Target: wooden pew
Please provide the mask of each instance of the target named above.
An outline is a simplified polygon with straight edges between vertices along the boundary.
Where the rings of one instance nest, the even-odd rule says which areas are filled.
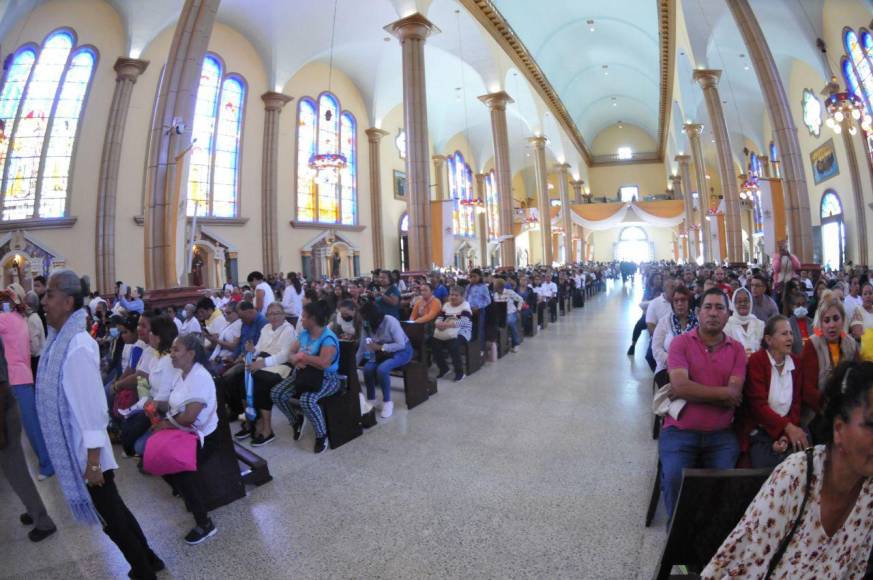
[[[506,302],[496,302],[489,305],[490,310],[489,314],[493,317],[493,323],[494,329],[493,338],[497,345],[497,353],[498,359],[503,357],[510,351],[511,345],[511,340],[507,323],[507,318],[508,306]]]
[[[246,496],[245,484],[261,485],[272,480],[265,460],[235,442],[231,435],[222,389],[216,388],[218,424],[217,430],[218,440],[218,448],[200,468],[202,474],[204,501],[210,511]]]
[[[438,390],[437,381],[429,377],[428,370],[432,363],[432,354],[428,342],[429,337],[433,335],[432,324],[420,324],[408,322],[403,322],[402,326],[415,352],[412,360],[424,369],[425,382],[425,386],[428,396],[436,394]],[[418,373],[418,368],[413,371]],[[404,373],[404,381],[406,377]]]
[[[464,358],[465,372],[466,375],[471,375],[480,369],[484,364],[484,358],[482,355],[480,338],[478,337],[479,325],[479,317],[484,314],[481,310],[474,313],[472,317],[473,331],[471,335],[471,340],[467,342],[462,352],[462,357]]]
[[[683,478],[664,550],[655,576],[657,580],[669,579],[673,565],[686,565],[693,573],[699,573],[708,563],[726,538],[739,522],[751,502],[771,473],[770,469],[738,469],[724,470],[702,469],[685,469]]]
[[[362,392],[356,361],[357,341],[340,340],[340,350],[339,373],[347,377],[347,390],[356,394]],[[361,416],[361,424],[365,429],[376,425],[376,414],[374,409],[364,416]],[[358,407],[360,414],[360,403]]]
[[[339,391],[335,394],[322,399],[318,402],[324,414],[330,448],[335,449],[363,434],[363,428],[360,408],[359,390],[354,390],[349,387],[348,376],[340,374],[340,380],[341,386]]]

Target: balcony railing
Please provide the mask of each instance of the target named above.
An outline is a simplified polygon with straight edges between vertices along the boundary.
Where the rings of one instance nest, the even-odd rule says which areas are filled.
[[[629,164],[659,161],[660,159],[657,152],[634,152],[630,158],[620,158],[618,154],[596,155],[592,156],[592,163],[596,165],[600,164],[604,165],[609,164]]]

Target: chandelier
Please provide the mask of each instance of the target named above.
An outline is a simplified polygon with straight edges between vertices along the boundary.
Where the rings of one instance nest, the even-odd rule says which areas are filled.
[[[753,175],[743,182],[740,189],[739,196],[741,200],[746,200],[750,201],[754,199],[759,189],[758,186],[758,177]]]
[[[828,117],[824,123],[837,134],[841,134],[844,122],[849,134],[855,136],[858,131],[857,123],[865,132],[870,132],[873,127],[873,119],[870,114],[866,112],[863,102],[857,95],[844,91],[838,92],[836,79],[832,78],[830,85],[833,91],[825,101],[825,105]]]

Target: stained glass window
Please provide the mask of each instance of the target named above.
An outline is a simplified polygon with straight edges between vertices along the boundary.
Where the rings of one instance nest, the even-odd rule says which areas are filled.
[[[231,218],[237,215],[240,146],[245,90],[244,82],[237,75],[225,75],[221,59],[208,53],[203,62],[195,109],[192,137],[194,141],[190,156],[187,198],[187,215]]]
[[[499,220],[498,195],[497,190],[496,176],[493,169],[485,176],[485,198],[488,228],[488,234],[490,239],[496,239],[500,233]]]
[[[302,98],[298,104],[297,127],[297,155],[296,164],[297,186],[296,204],[297,220],[301,222],[352,225],[357,224],[357,124],[354,116],[349,111],[343,111],[336,95],[326,92],[319,96],[317,102],[309,97]],[[326,172],[320,174],[311,168],[309,164],[311,157],[316,154],[341,154],[346,158],[346,166],[336,175]]]
[[[474,208],[472,204],[463,202],[470,202],[473,198],[473,177],[471,169],[460,152],[456,151],[449,159],[450,183],[450,189],[453,201],[453,234],[469,237],[474,236],[475,228]]]
[[[89,48],[76,48],[76,41],[72,31],[60,30],[49,35],[40,48],[26,47],[15,53],[9,60],[0,95],[0,172],[2,176],[2,220],[37,218],[58,218],[66,215],[69,190],[69,174],[80,118],[96,62],[96,54]]]

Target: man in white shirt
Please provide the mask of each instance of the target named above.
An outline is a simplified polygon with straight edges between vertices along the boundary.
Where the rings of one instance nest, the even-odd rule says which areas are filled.
[[[256,310],[261,314],[266,316],[267,309],[271,303],[275,301],[275,296],[271,286],[267,283],[263,274],[258,271],[253,271],[248,275],[247,280],[248,284],[254,288],[253,302]]]
[[[646,310],[645,319],[646,324],[650,337],[654,337],[655,328],[660,320],[666,316],[673,313],[672,306],[673,293],[677,283],[676,279],[668,278],[663,281],[663,289],[662,294],[649,302]],[[646,359],[653,371],[655,370],[657,364],[654,358],[650,339],[646,354]]]

